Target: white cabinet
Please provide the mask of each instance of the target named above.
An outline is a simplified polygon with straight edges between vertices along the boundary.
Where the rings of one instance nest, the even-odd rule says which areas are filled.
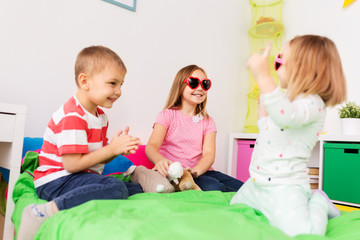
[[[23,146],[24,133],[26,109],[26,106],[0,103],[0,166],[10,170],[9,180],[8,185],[8,193],[6,211],[4,231],[3,239],[7,240],[14,238],[14,226],[11,221],[11,217],[13,213],[14,208],[14,204],[12,198],[13,189],[16,182],[20,174],[22,150]]]

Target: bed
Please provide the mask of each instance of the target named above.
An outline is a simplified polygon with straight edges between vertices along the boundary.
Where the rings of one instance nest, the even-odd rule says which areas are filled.
[[[206,192],[191,190],[191,191],[162,194],[154,193],[145,193],[133,195],[126,200],[94,200],[73,208],[59,212],[43,224],[34,239],[124,239],[128,240],[135,239],[152,239],[156,240],[169,239],[179,240],[188,239],[211,239],[280,240],[284,239],[321,240],[355,240],[360,239],[360,211],[342,212],[340,217],[329,220],[326,236],[302,235],[293,238],[286,235],[279,230],[270,226],[266,218],[259,212],[243,204],[229,205],[230,200],[235,193],[224,193],[216,191]],[[17,232],[21,219],[22,209],[29,204],[46,202],[37,197],[32,180],[32,171],[37,167],[37,153],[30,151],[26,156],[22,168],[22,172],[15,186],[13,197],[15,208],[12,218]],[[116,177],[122,177],[112,165],[112,173],[107,173]],[[127,162],[122,159],[117,159],[122,164],[133,164],[131,161]]]

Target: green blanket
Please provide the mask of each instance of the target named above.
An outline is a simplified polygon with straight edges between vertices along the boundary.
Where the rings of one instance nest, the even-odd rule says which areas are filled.
[[[44,223],[34,239],[102,239],[106,240],[113,239],[152,239],[156,240],[169,239],[179,240],[190,239],[211,239],[218,240],[222,239],[269,240],[303,239],[310,240],[353,240],[360,239],[360,211],[348,212],[342,212],[342,216],[329,221],[326,237],[311,235],[301,235],[293,238],[286,235],[279,230],[270,226],[264,215],[243,204],[228,205],[234,193],[211,192],[189,191],[166,194],[146,193],[134,195],[127,200],[93,200],[77,207],[59,212]],[[44,202],[37,197],[32,180],[32,176],[25,171],[20,177],[15,187],[13,197],[16,204],[14,213],[12,217],[16,230],[18,229],[23,208],[28,204]]]

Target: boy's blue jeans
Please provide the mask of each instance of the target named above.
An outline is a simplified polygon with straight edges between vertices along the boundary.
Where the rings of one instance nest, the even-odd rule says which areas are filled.
[[[113,177],[109,177],[93,173],[82,172],[78,172],[55,180],[41,186],[36,189],[36,192],[39,198],[49,201],[54,200],[59,210],[69,209],[91,200],[100,199],[127,199],[130,195],[143,192],[139,184],[125,182]]]
[[[204,191],[213,191],[232,192],[237,192],[243,184],[243,182],[230,176],[215,170],[210,170],[201,175],[197,178],[194,178],[195,183]]]

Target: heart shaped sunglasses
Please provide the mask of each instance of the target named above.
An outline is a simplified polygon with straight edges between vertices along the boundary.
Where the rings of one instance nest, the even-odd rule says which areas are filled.
[[[277,72],[278,70],[280,67],[280,66],[284,64],[284,60],[281,58],[281,54],[278,54],[275,59],[274,63],[274,67]]]
[[[203,90],[208,91],[210,88],[212,84],[210,79],[206,79],[200,80],[199,78],[195,77],[189,77],[182,82],[187,84],[191,89],[196,89],[200,84],[203,89]]]

